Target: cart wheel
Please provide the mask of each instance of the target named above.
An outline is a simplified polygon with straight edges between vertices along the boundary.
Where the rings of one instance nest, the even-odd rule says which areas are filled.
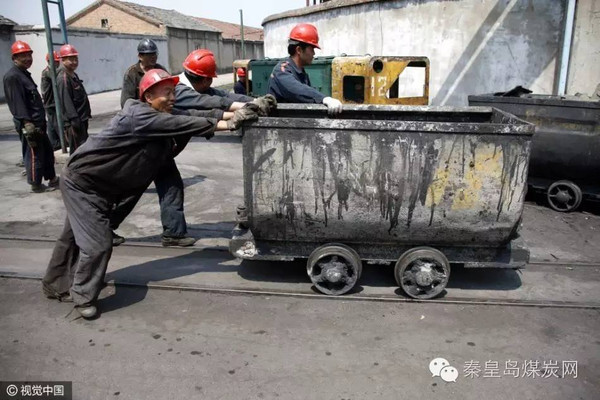
[[[550,206],[553,209],[560,212],[570,212],[576,210],[580,205],[582,201],[582,191],[575,183],[565,180],[555,182],[547,189],[547,199]]]
[[[448,261],[444,254],[438,250],[428,247],[418,247],[406,251],[397,261],[394,272],[397,283],[404,291],[409,296],[416,299],[430,299],[440,294],[445,288],[448,282],[450,274],[450,266]]]
[[[313,251],[307,262],[307,272],[311,280],[317,289],[324,294],[333,295],[341,295],[350,291],[357,284],[362,272],[362,263],[359,255],[351,248],[343,244],[331,243],[320,247]]]

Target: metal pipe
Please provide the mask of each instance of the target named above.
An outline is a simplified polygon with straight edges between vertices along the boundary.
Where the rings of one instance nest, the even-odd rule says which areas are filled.
[[[563,44],[561,55],[559,74],[558,95],[562,96],[566,94],[566,89],[570,57],[570,53],[572,42],[572,38],[575,16],[575,12],[576,0],[568,0],[567,11],[565,25]]]
[[[245,59],[245,51],[244,32],[243,14],[243,10],[241,8],[240,11],[240,18],[241,26],[240,24],[241,36],[241,45],[242,59]]]

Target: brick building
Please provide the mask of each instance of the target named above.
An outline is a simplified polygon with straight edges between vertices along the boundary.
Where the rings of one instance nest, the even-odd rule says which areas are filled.
[[[67,19],[67,26],[75,28],[88,28],[105,30],[109,32],[142,35],[153,37],[167,37],[168,67],[172,73],[182,73],[182,63],[188,53],[197,48],[206,48],[211,50],[215,55],[220,72],[231,72],[231,65],[236,53],[236,46],[239,47],[239,41],[229,37],[229,33],[223,33],[221,29],[216,26],[222,21],[214,21],[210,24],[206,23],[201,19],[186,15],[174,10],[169,10],[114,0],[98,0]],[[261,58],[263,54],[262,38],[260,41],[250,40],[246,54],[255,58]],[[257,28],[248,28],[256,32]]]

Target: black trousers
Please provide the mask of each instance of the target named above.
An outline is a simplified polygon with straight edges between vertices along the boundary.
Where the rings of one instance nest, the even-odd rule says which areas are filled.
[[[112,254],[112,238],[109,221],[112,202],[101,196],[81,189],[67,176],[63,176],[60,182],[61,193],[67,212],[67,216],[63,231],[56,243],[45,275],[42,281],[44,292],[48,294],[63,294],[69,291],[76,305],[82,305],[96,300],[104,284],[104,280],[109,261]]]
[[[47,122],[48,120],[47,129],[47,134],[54,151],[61,149],[61,145],[60,138],[58,133],[59,131],[55,107],[50,107],[46,108]]]
[[[174,160],[172,159],[164,165],[159,174],[155,177],[154,181],[159,198],[159,202],[161,213],[161,220],[163,227],[163,236],[172,237],[181,237],[187,235],[187,225],[184,214],[184,188],[182,178]],[[116,230],[126,217],[133,209],[139,200],[143,193],[121,199],[115,206],[112,214],[110,223],[111,229]]]
[[[34,184],[38,185],[42,183],[42,179],[50,180],[56,177],[54,165],[54,153],[49,140],[45,132],[45,127],[40,127],[42,133],[36,137],[36,145],[33,149],[24,137],[22,137],[22,152],[24,156],[24,163],[26,171],[28,184]]]
[[[69,145],[69,155],[73,154],[77,148],[81,146],[88,138],[88,120],[82,121],[77,129],[72,126],[65,128],[65,136]]]

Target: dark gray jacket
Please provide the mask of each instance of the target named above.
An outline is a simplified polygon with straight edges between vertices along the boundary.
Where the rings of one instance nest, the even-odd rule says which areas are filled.
[[[41,72],[41,81],[40,85],[44,107],[47,109],[55,107],[54,94],[52,88],[51,71],[48,66]]]
[[[10,112],[12,113],[15,124],[15,128],[20,132],[25,121],[32,122],[38,127],[45,126],[45,111],[43,106],[42,99],[32,78],[30,73],[26,70],[14,66],[4,75],[3,82],[6,99]]]
[[[175,108],[182,110],[188,110],[192,109],[201,110],[219,109],[220,110],[229,110],[234,101],[226,97],[216,96],[200,93],[188,86],[182,83],[178,83],[175,88]]]
[[[213,111],[176,111],[172,114],[156,111],[147,104],[136,100],[128,100],[123,108],[98,135],[91,136],[70,158],[64,170],[63,174],[82,190],[98,194],[110,200],[121,198],[143,192],[153,180],[164,163],[177,155],[194,135],[211,137],[216,127],[217,118],[205,118],[215,116]]]
[[[210,87],[205,91],[200,93],[207,95],[223,97],[233,101],[234,102],[250,102],[254,100],[254,98],[245,95],[227,92],[222,90]]]
[[[127,99],[139,99],[139,85],[141,80],[144,75],[144,71],[141,67],[139,61],[128,68],[124,75],[123,80],[120,103],[121,101],[121,105],[122,109]],[[156,64],[154,68],[157,69],[161,69],[168,72],[166,68],[159,64]]]
[[[57,74],[58,95],[60,100],[63,119],[67,125],[73,124],[73,121],[86,121],[91,118],[91,110],[89,100],[82,81],[76,73],[69,74],[65,68],[61,66]]]

